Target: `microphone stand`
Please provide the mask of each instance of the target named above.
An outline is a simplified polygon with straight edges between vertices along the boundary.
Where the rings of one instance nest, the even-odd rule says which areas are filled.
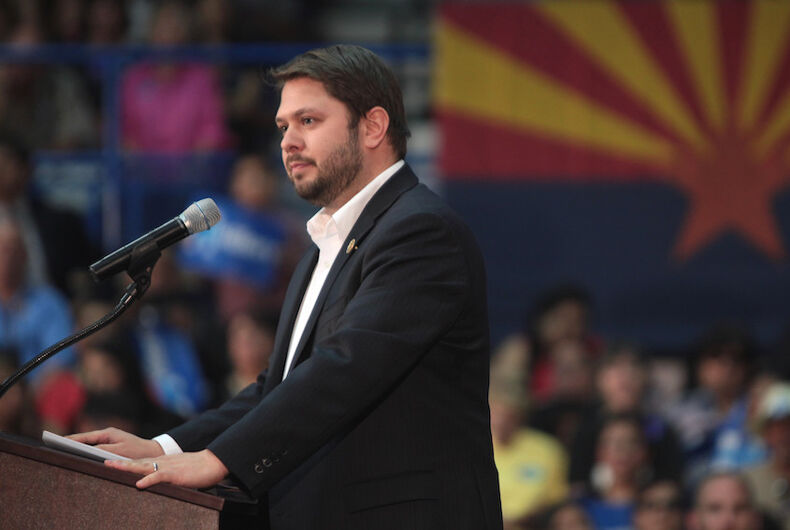
[[[133,302],[140,299],[150,286],[153,268],[161,253],[156,243],[152,241],[147,243],[142,243],[133,249],[127,271],[133,282],[127,286],[124,293],[112,311],[103,317],[79,331],[65,338],[41,352],[5,380],[0,386],[0,398],[21,378],[45,361],[67,347],[93,334],[114,321],[119,317],[131,306]]]

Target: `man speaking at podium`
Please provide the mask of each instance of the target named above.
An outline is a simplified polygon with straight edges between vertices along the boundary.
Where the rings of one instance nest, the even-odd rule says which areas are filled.
[[[296,268],[284,302],[270,367],[254,384],[224,404],[151,441],[112,428],[71,437],[138,460],[107,464],[145,475],[137,484],[141,489],[163,481],[198,488],[211,486],[229,476],[267,503],[272,529],[482,530],[502,527],[496,470],[493,463],[487,400],[489,348],[484,266],[477,245],[461,220],[418,180],[404,160],[408,133],[400,88],[392,72],[376,55],[362,47],[344,45],[308,51],[270,73],[282,90],[276,118],[285,168],[300,196],[322,208],[306,225],[314,244]]]

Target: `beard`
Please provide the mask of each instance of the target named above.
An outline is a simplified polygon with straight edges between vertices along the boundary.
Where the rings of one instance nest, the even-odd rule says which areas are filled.
[[[335,148],[329,155],[324,162],[319,165],[313,160],[296,156],[288,159],[287,166],[296,161],[305,161],[317,166],[317,176],[311,181],[298,182],[290,175],[298,195],[316,206],[324,207],[332,203],[357,177],[362,167],[362,153],[357,140],[357,126],[348,130],[348,135],[346,141]]]

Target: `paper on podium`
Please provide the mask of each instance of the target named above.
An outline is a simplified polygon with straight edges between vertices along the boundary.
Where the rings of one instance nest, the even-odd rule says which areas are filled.
[[[42,440],[47,446],[102,462],[106,460],[130,460],[129,458],[79,442],[58,435],[48,431],[44,430],[42,434]]]

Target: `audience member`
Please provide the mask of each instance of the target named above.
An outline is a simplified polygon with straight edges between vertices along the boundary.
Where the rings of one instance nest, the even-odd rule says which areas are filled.
[[[224,402],[250,384],[255,382],[258,375],[267,368],[274,344],[274,334],[276,330],[276,320],[268,313],[259,311],[238,313],[232,317],[228,324],[227,337],[227,348],[232,372],[227,376],[224,388],[224,395],[219,399]]]
[[[612,346],[599,362],[595,378],[600,402],[592,406],[584,416],[574,439],[570,454],[570,480],[576,490],[580,490],[588,484],[596,453],[595,441],[603,420],[611,414],[629,413],[638,417],[642,425],[643,435],[648,443],[651,460],[651,468],[656,472],[656,478],[667,478],[674,481],[682,481],[683,465],[683,453],[682,448],[671,426],[659,416],[648,411],[645,404],[647,377],[645,364],[641,354],[635,346],[623,343]]]
[[[0,217],[0,346],[14,349],[17,353],[20,365],[30,361],[43,350],[71,334],[73,330],[73,323],[69,305],[63,296],[55,289],[44,284],[32,286],[26,279],[27,254],[22,236],[18,226],[8,218]],[[35,384],[40,382],[59,367],[73,366],[74,362],[73,349],[67,348],[29,374],[29,380]]]
[[[638,492],[652,476],[652,471],[649,466],[649,452],[639,417],[632,414],[623,413],[611,415],[604,420],[596,445],[596,460],[592,475],[592,491],[581,499],[581,504],[598,530],[620,530],[630,527]]]
[[[205,409],[211,401],[210,387],[203,369],[208,364],[201,361],[201,353],[194,338],[198,336],[195,329],[203,327],[200,313],[208,303],[194,303],[199,294],[185,288],[185,281],[170,252],[165,252],[157,263],[153,273],[150,286],[141,304],[132,307],[127,323],[127,331],[137,351],[148,391],[156,403],[167,410],[184,418],[192,416]]]
[[[752,364],[756,354],[752,339],[741,329],[727,326],[714,328],[706,334],[698,350],[696,373],[698,385],[690,394],[671,414],[670,419],[676,427],[683,443],[686,455],[687,479],[693,484],[705,472],[721,451],[737,452],[739,447],[748,440],[747,414],[748,410],[748,387],[751,376]],[[734,467],[745,465],[750,462],[739,462]]]
[[[218,311],[224,322],[238,312],[262,309],[271,312],[278,312],[284,298],[288,281],[306,245],[304,234],[304,222],[293,214],[281,207],[278,201],[279,175],[257,155],[246,155],[239,158],[234,165],[231,176],[229,191],[233,202],[254,219],[264,221],[267,226],[274,226],[282,239],[276,242],[277,249],[274,270],[269,281],[265,285],[237,275],[222,277],[215,282]],[[250,225],[254,231],[258,225],[251,221]],[[267,234],[260,234],[261,238]]]
[[[175,62],[142,63],[130,68],[124,75],[121,88],[121,105],[123,140],[124,146],[133,151],[175,153],[224,149],[230,144],[225,123],[222,97],[213,67],[202,64]],[[190,13],[182,2],[168,0],[159,6],[155,14],[149,41],[152,46],[171,47],[185,44],[190,41]]]
[[[704,477],[700,482],[697,488],[693,508],[688,517],[688,530],[760,530],[763,526],[760,515],[756,510],[749,486],[742,476],[736,472],[717,472]]]
[[[126,31],[129,23],[125,0],[88,0],[86,18],[87,33],[86,38],[87,43],[97,46],[104,46],[120,44],[126,40]]]
[[[577,367],[596,356],[600,347],[599,341],[590,332],[589,325],[591,300],[587,292],[579,287],[570,285],[557,287],[548,291],[539,297],[530,320],[530,336],[534,344],[533,350],[535,355],[530,377],[531,396],[540,403],[561,397],[557,393],[557,385],[566,378],[563,369],[570,368],[573,373],[577,373]],[[591,383],[588,377],[584,382]],[[558,367],[558,362],[564,366]]]
[[[682,491],[679,483],[668,480],[659,480],[648,483],[640,492],[635,506],[633,524],[634,530],[683,530],[683,512],[684,504],[682,500]]]
[[[783,529],[790,530],[790,382],[778,382],[771,385],[762,396],[757,409],[754,428],[762,437],[770,453],[767,462],[745,469],[745,475],[754,491],[756,504],[779,520],[783,521]]]
[[[495,463],[499,472],[503,517],[506,523],[513,525],[521,524],[535,511],[564,499],[567,494],[567,457],[558,442],[544,433],[522,426],[527,406],[523,376],[516,371],[508,375],[499,372],[492,377],[489,399]]]
[[[93,110],[84,81],[74,70],[67,67],[56,67],[21,63],[0,65],[0,123],[23,139],[27,145],[39,149],[70,149],[95,147],[98,143],[98,121]],[[40,28],[32,22],[22,22],[11,32],[8,44],[22,48],[39,45],[45,42]]]
[[[0,133],[0,217],[12,219],[21,232],[26,256],[26,281],[31,285],[42,285],[50,282],[65,294],[74,294],[69,277],[77,270],[85,271],[96,256],[96,252],[86,236],[81,219],[73,213],[51,206],[40,200],[32,193],[29,181],[32,169],[29,151],[20,138],[4,129]]]

